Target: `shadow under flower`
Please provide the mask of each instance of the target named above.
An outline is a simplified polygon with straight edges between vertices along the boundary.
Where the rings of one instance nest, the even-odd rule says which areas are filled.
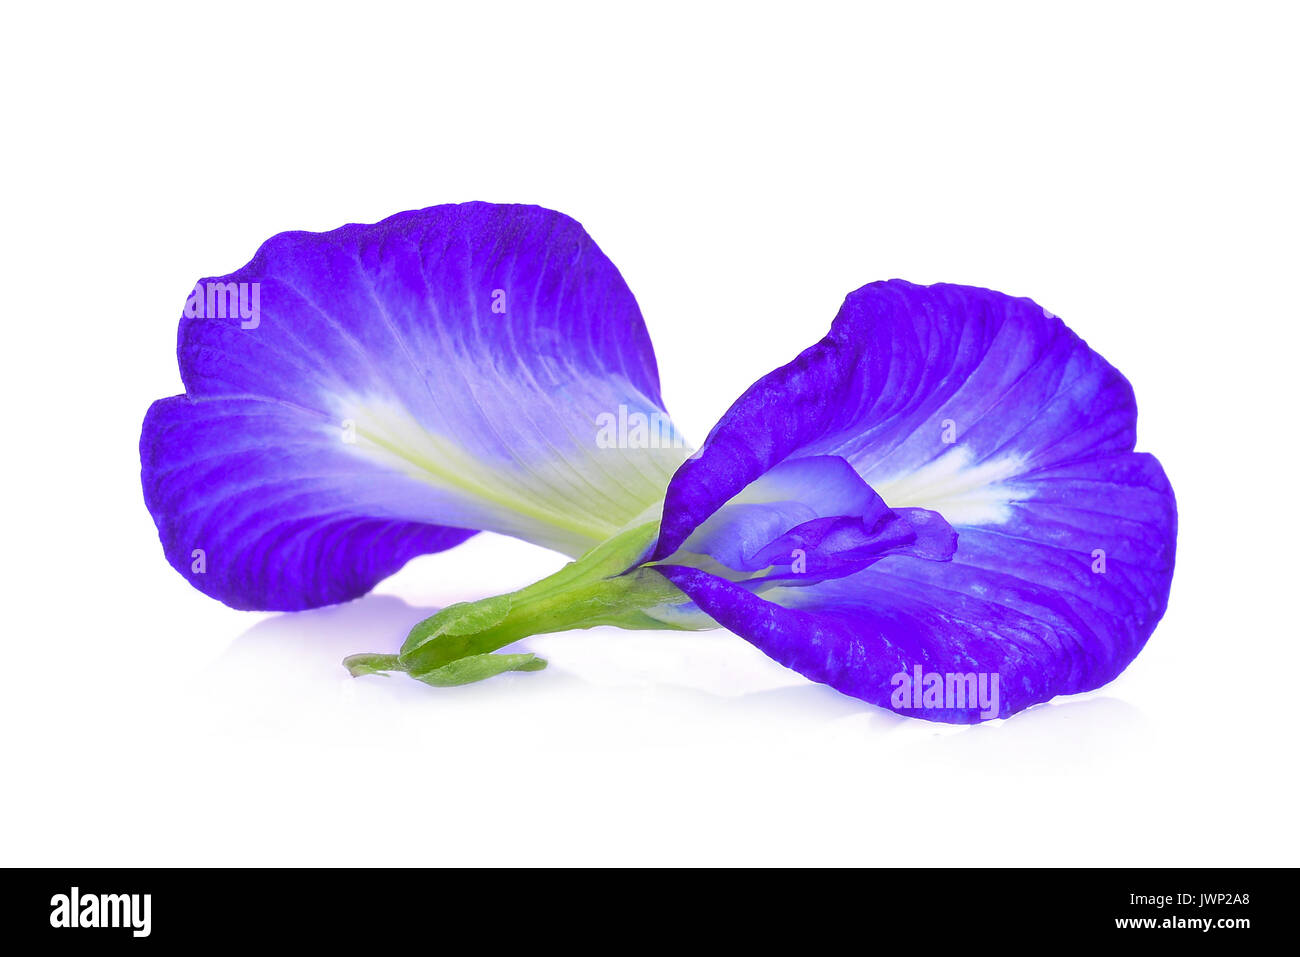
[[[434,689],[401,676],[350,678],[340,662],[357,651],[395,652],[411,627],[439,609],[411,605],[392,595],[372,594],[347,604],[263,618],[238,637],[209,670],[210,696],[204,708],[214,720],[237,716],[240,723],[281,729],[296,719],[285,699],[301,710],[300,720],[318,720],[323,703],[336,713],[341,697],[360,707],[382,702],[423,715],[471,704],[473,714],[503,698],[578,696],[561,707],[566,712],[603,707],[606,699],[645,714],[649,698],[661,703],[650,707],[726,722],[754,720],[795,733],[821,728],[847,739],[885,734],[911,746],[933,745],[938,760],[1006,760],[1061,750],[1088,751],[1120,736],[1132,737],[1143,725],[1142,712],[1118,698],[1097,696],[1046,703],[1005,721],[963,726],[936,724],[894,714],[809,681],[770,687],[791,675],[773,662],[733,658],[728,643],[742,640],[725,632],[626,632],[610,629],[542,636],[513,645],[509,650],[533,650],[552,662],[546,670],[535,674],[504,674],[473,685]],[[591,661],[597,650],[604,661]]]
[[[392,595],[371,594],[351,602],[307,611],[275,614],[260,621],[235,639],[223,658],[234,665],[248,659],[283,658],[299,667],[330,669],[345,673],[340,662],[347,655],[360,651],[395,652],[415,624],[438,611],[437,607],[415,607]]]

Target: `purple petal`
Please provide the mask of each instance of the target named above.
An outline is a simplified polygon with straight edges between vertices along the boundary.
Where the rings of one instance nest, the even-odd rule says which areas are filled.
[[[668,478],[687,454],[680,441],[633,449],[598,442],[599,419],[612,414],[665,417],[653,352],[635,300],[613,265],[574,220],[543,208],[473,203],[401,213],[375,225],[351,225],[326,233],[284,233],[266,242],[247,266],[228,276],[202,281],[181,320],[178,354],[187,395],[157,402],[145,420],[141,448],[145,495],[170,562],[198,588],[238,608],[297,609],[357,597],[414,555],[451,547],[475,529],[490,529],[578,555],[660,500]],[[194,550],[203,550],[207,569],[194,572]]]
[[[658,555],[668,555],[734,493],[790,456],[842,455],[893,509],[924,508],[941,514],[958,534],[950,563],[894,554],[851,576],[806,587],[772,588],[757,594],[696,568],[664,570],[705,612],[791,668],[850,694],[894,710],[938,720],[969,721],[983,718],[978,709],[914,708],[892,702],[894,677],[919,665],[929,674],[999,674],[1003,717],[1055,695],[1090,690],[1114,678],[1140,650],[1165,610],[1174,563],[1176,510],[1171,486],[1154,457],[1133,452],[1137,410],[1127,381],[1057,319],[1028,300],[961,286],[920,287],[896,281],[869,285],[849,296],[825,339],[750,388],[716,426],[697,456],[680,468],[668,491]]]
[[[908,555],[928,561],[949,561],[956,551],[957,533],[937,512],[915,508],[888,510],[877,520],[843,516],[817,519],[795,527],[773,542],[756,556],[758,567],[772,566],[774,570],[762,577],[766,581],[783,579],[792,584],[805,585],[853,574],[890,555]]]
[[[244,609],[299,610],[358,598],[415,556],[454,547],[475,532],[403,520],[398,504],[430,497],[416,481],[375,466],[361,466],[344,450],[327,425],[312,431],[297,411],[270,399],[218,398],[195,400],[178,396],[154,402],[146,418],[141,449],[147,506],[155,518],[168,560],[196,587],[234,607]]]
[[[771,569],[759,578],[749,577],[750,582],[790,577],[805,584],[853,573],[889,554],[906,553],[947,561],[955,546],[955,534],[940,515],[920,509],[891,510],[843,457],[815,456],[786,460],[748,485],[692,532],[677,553],[665,560],[670,564],[699,564],[694,556],[707,556],[733,571],[751,573]]]

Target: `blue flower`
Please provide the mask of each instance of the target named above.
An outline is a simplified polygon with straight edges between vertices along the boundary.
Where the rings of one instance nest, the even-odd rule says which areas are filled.
[[[610,624],[631,628],[729,628],[786,666],[868,702],[935,721],[974,722],[1108,683],[1136,656],[1165,610],[1173,569],[1176,527],[1174,495],[1156,459],[1135,451],[1136,406],[1128,382],[1055,317],[1029,301],[974,287],[878,282],[851,293],[825,338],[745,391],[692,456],[662,405],[653,350],[633,296],[612,264],[572,219],[535,207],[465,204],[399,214],[376,225],[275,236],[242,271],[198,283],[182,318],[178,353],[187,394],[153,404],[141,439],[144,491],[170,563],[202,591],[238,608],[299,609],[357,598],[414,556],[449,548],[484,528],[555,548],[576,560],[522,591],[449,607],[416,626],[398,654],[352,656],[352,673],[400,670],[435,686],[545,665],[531,655],[496,653],[525,635]],[[899,692],[911,676],[935,675],[934,688],[995,687],[996,703]]]

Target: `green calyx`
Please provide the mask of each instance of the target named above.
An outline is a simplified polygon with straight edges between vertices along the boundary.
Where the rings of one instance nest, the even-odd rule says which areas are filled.
[[[630,629],[662,629],[675,627],[647,616],[646,609],[690,600],[658,572],[640,565],[654,539],[659,523],[650,522],[625,530],[545,579],[513,593],[448,606],[413,627],[398,654],[364,654],[351,656],[343,662],[353,676],[389,672],[402,672],[433,686],[450,686],[478,681],[508,671],[537,671],[547,664],[533,654],[494,654],[499,649],[528,636],[609,625]]]

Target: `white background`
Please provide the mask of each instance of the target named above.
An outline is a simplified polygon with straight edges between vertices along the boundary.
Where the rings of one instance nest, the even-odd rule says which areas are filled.
[[[0,863],[41,865],[380,864],[1296,864],[1295,396],[1297,373],[1296,18],[1283,4],[906,5],[612,4],[367,4],[7,7],[1,31],[4,100],[3,643]],[[166,564],[139,491],[137,439],[150,400],[180,392],[173,342],[180,309],[194,279],[236,269],[273,233],[374,221],[400,210],[469,199],[539,203],[576,216],[621,269],[640,302],[656,345],[668,407],[695,442],[748,384],[823,335],[845,293],[871,280],[955,281],[1031,296],[1061,316],[1136,385],[1141,449],[1160,456],[1180,498],[1181,539],[1170,610],[1142,656],[1110,687],[981,727],[953,728],[898,718],[804,681],[732,635],[583,632],[529,640],[551,668],[440,691],[401,678],[348,680],[338,662],[348,652],[389,650],[432,607],[516,588],[558,567],[559,555],[491,535],[416,562],[355,604],[286,617],[235,612],[195,592]]]

